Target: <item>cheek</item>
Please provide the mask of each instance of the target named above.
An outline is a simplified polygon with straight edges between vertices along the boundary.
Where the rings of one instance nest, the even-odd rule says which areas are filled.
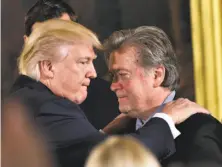
[[[137,92],[137,87],[134,83],[136,82],[133,81],[127,81],[122,84],[120,84],[121,89],[124,93],[125,94],[126,94],[129,100],[133,100],[134,99]]]
[[[63,71],[57,71],[57,76],[56,74],[57,82],[60,82],[61,86],[64,89],[74,92],[78,91],[78,89],[80,89],[81,84],[80,84],[81,82],[79,76],[80,75],[76,72],[73,72],[72,70],[65,68],[64,67]]]
[[[125,84],[123,85],[123,89],[125,90],[129,97],[129,98],[135,100],[133,101],[138,101],[140,98],[141,100],[141,98],[145,92],[144,91],[144,86],[141,84],[142,83],[136,80],[132,80],[134,81],[129,81]]]
[[[140,85],[137,81],[138,80],[133,79],[131,80],[126,81],[120,85],[122,89],[124,89],[128,91],[129,92],[135,91]]]
[[[73,67],[69,69],[66,75],[67,79],[71,81],[71,82],[75,82],[79,84],[81,84],[83,80],[85,75],[84,74],[85,71],[80,69],[77,67]]]
[[[67,78],[67,71],[64,67],[60,66],[61,67],[56,67],[54,71],[54,80],[55,78],[57,82],[62,84],[66,82]]]
[[[123,83],[119,83],[120,90],[124,90],[128,92],[132,91],[131,90],[132,81],[124,81]]]

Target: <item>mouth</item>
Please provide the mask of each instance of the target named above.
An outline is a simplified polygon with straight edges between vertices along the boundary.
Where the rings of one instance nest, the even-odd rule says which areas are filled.
[[[122,97],[118,97],[118,101],[120,101],[118,102],[126,100],[126,96],[120,96]]]
[[[90,84],[90,82],[82,84],[82,86],[88,87]]]
[[[88,90],[88,86],[86,85],[82,85],[82,87],[86,92]]]
[[[122,95],[118,94],[120,95],[117,94],[117,98],[119,99],[120,98],[125,98],[127,96]]]
[[[84,84],[81,86],[87,87],[90,85],[88,84]]]

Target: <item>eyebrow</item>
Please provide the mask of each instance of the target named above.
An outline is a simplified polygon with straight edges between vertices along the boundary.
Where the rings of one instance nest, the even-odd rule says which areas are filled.
[[[88,60],[92,59],[93,59],[93,60],[97,58],[97,55],[96,55],[92,57],[88,56],[81,57],[80,59],[90,59]]]
[[[110,69],[109,72],[114,73],[116,73],[123,70],[123,71],[130,72],[128,69],[122,68],[118,68],[114,69]]]

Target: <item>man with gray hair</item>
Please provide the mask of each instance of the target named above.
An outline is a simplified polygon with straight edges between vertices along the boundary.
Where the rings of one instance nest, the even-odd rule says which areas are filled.
[[[120,111],[135,119],[133,128],[127,130],[132,132],[140,129],[148,122],[149,122],[153,115],[158,115],[166,104],[174,99],[177,90],[179,86],[179,68],[177,59],[171,43],[166,34],[160,28],[149,26],[143,26],[135,29],[118,31],[113,33],[104,43],[105,50],[108,66],[112,79],[111,90],[115,92],[118,98],[119,106]],[[209,115],[205,114],[196,114],[183,123],[178,120],[181,116],[179,113],[174,121],[178,125],[177,128],[180,133],[175,136],[176,140],[176,146],[177,152],[172,156],[163,162],[164,165],[177,161],[185,163],[203,160],[217,162],[222,164],[222,128],[220,123],[216,119]]]

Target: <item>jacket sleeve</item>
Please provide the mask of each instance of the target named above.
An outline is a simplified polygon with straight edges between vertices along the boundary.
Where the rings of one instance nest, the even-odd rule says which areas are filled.
[[[94,128],[91,124],[87,119],[83,112],[79,107],[79,106],[66,100],[62,100],[61,99],[51,102],[47,103],[43,105],[42,106],[40,111],[36,117],[37,122],[44,128],[42,128],[45,132],[47,137],[48,135],[49,137],[49,143],[50,143],[57,148],[66,147],[74,143],[78,143],[82,142],[87,139],[91,137],[88,136],[94,136],[98,135],[102,139],[104,138],[98,130]]]
[[[144,127],[134,133],[128,134],[129,135],[134,137],[142,143],[148,148],[156,155],[159,160],[161,160],[165,158],[175,152],[175,149],[173,137],[167,123],[162,119],[160,118],[152,118]],[[92,134],[86,138],[82,139],[81,142],[74,144],[69,145],[69,146],[57,149],[57,153],[59,162],[62,166],[71,167],[74,163],[76,167],[77,166],[82,166],[84,163],[90,151],[95,145],[99,143],[107,137],[99,133],[94,133]]]
[[[66,104],[69,102],[59,100],[59,101],[43,105],[40,112],[37,117],[38,121],[43,125],[50,137],[51,143],[57,146],[57,151],[61,164],[66,164],[65,166],[69,164],[83,163],[88,154],[92,147],[104,140],[107,136],[104,135],[97,131],[88,121],[81,109],[77,105],[75,106],[72,104]],[[159,118],[152,118],[144,127],[134,133],[128,134],[136,138],[140,141],[154,153],[160,160],[171,154],[175,151],[174,142],[170,129],[168,125],[163,119]]]
[[[55,158],[59,166],[66,167],[74,167],[72,166],[80,167],[84,166],[84,163],[90,151],[94,146],[102,141],[107,137],[101,133],[92,126],[85,116],[82,110],[76,105],[71,103],[66,100],[60,100],[56,101],[47,103],[42,106],[40,111],[36,117],[38,123],[42,126],[45,133],[52,147],[52,150],[55,154]]]
[[[175,145],[173,137],[171,132],[169,126],[166,121],[160,118],[153,118],[149,121],[141,128],[134,133],[131,133],[130,135],[135,137],[136,138],[140,141],[155,154],[160,161],[166,158],[171,155],[176,151],[175,149]]]

